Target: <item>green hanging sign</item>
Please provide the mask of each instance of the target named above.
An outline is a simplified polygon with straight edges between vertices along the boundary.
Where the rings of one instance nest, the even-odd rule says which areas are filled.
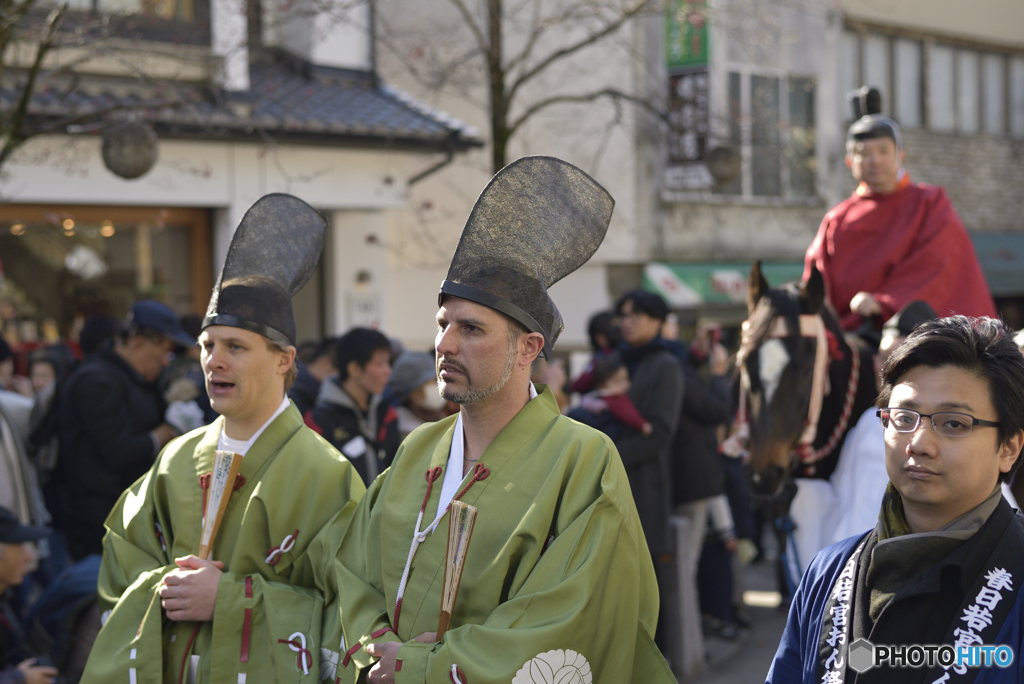
[[[683,68],[708,65],[708,58],[707,6],[705,0],[670,0],[667,7],[666,26],[666,54],[668,69]]]

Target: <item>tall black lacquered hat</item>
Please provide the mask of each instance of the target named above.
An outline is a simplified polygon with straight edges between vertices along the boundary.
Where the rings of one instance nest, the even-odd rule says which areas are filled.
[[[538,156],[519,159],[498,172],[478,198],[465,227],[440,291],[439,304],[447,294],[488,306],[514,319],[531,332],[541,333],[545,341],[543,353],[549,360],[556,340],[563,329],[562,317],[547,291],[552,285],[579,268],[595,253],[606,235],[614,204],[611,195],[587,174],[569,163],[555,158]]]
[[[296,327],[291,299],[309,280],[318,264],[323,247],[327,223],[324,217],[302,200],[287,194],[270,194],[260,199],[247,211],[233,237],[224,266],[216,283],[202,326],[221,325],[245,329],[261,334],[282,346],[294,346],[296,342]]]
[[[852,142],[877,138],[888,137],[894,140],[897,149],[902,149],[902,137],[900,128],[897,122],[881,113],[882,102],[880,92],[875,88],[864,86],[862,88],[851,91],[847,94],[847,99],[851,102],[855,120],[848,130],[847,141]]]

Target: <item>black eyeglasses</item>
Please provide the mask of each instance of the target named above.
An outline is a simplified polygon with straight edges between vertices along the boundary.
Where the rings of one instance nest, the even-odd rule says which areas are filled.
[[[899,433],[915,433],[919,427],[923,418],[929,418],[936,433],[940,435],[952,437],[962,437],[970,434],[975,425],[985,427],[1001,427],[1001,423],[978,419],[968,414],[956,412],[942,412],[929,415],[920,413],[912,410],[899,408],[884,408],[876,410],[876,414],[881,420],[883,427],[891,426]]]

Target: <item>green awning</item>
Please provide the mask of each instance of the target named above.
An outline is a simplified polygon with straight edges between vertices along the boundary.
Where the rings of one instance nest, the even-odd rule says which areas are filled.
[[[644,268],[644,288],[661,294],[673,308],[689,308],[709,304],[744,304],[746,299],[747,281],[752,262],[711,262],[675,263],[651,262]],[[981,266],[993,296],[1024,296],[1024,234],[971,233],[971,237]],[[804,264],[790,262],[762,262],[762,272],[772,286],[801,280]]]
[[[981,266],[993,296],[1024,296],[1024,234],[994,234],[972,233],[971,237]]]
[[[748,277],[753,262],[698,263],[671,263],[651,262],[644,267],[644,288],[661,294],[672,308],[687,308],[710,304],[742,304],[746,302]],[[762,262],[762,273],[772,286],[800,280],[803,272],[803,263],[781,262]]]

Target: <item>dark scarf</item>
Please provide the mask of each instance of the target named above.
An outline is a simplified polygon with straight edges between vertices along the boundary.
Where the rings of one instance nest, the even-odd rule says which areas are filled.
[[[870,552],[865,582],[870,588],[869,617],[872,625],[897,591],[946,558],[951,552],[973,536],[993,513],[1001,498],[1001,489],[998,485],[989,497],[979,505],[936,531],[924,533],[912,533],[906,521],[900,495],[890,481],[885,492],[875,532],[878,540]]]
[[[676,352],[670,342],[660,337],[655,337],[652,341],[640,346],[634,347],[625,342],[620,345],[619,352],[628,371],[631,378],[635,376],[636,369],[643,360],[650,355],[662,350],[668,351],[676,356]]]

